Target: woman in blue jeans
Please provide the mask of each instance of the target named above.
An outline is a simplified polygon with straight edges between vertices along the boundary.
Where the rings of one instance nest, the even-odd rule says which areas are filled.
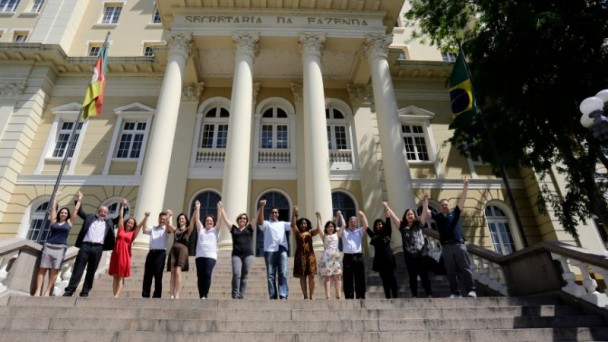
[[[219,232],[216,226],[216,220],[213,215],[207,214],[204,219],[204,227],[199,218],[200,216],[200,203],[197,199],[195,203],[195,212],[193,213],[192,220],[195,220],[198,232],[198,236],[195,262],[197,270],[197,282],[200,299],[207,299],[211,283],[212,274],[217,258],[217,240]],[[220,205],[218,201],[218,217],[221,221]]]
[[[221,202],[218,202],[218,214],[221,210],[221,216],[231,234],[233,243],[232,256],[232,270],[233,274],[232,281],[232,290],[231,294],[233,299],[244,299],[246,295],[248,279],[248,275],[253,261],[253,250],[252,245],[253,233],[253,229],[249,221],[249,216],[245,213],[238,214],[236,220],[236,225],[231,222],[228,218]]]

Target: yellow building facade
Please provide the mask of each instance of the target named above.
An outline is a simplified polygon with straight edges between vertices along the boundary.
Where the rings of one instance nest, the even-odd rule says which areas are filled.
[[[523,227],[519,228],[502,179],[493,176],[489,165],[461,156],[456,148],[444,142],[452,135],[448,127],[452,119],[445,81],[451,70],[450,55],[412,41],[402,18],[408,5],[399,0],[363,1],[235,0],[201,1],[184,0],[96,1],[73,0],[53,1],[0,1],[0,238],[19,237],[45,241],[44,215],[65,153],[69,155],[59,187],[58,205],[70,207],[74,192],[83,191],[85,211],[92,212],[102,203],[114,211],[123,196],[130,200],[130,214],[140,220],[146,210],[154,217],[165,208],[187,213],[196,199],[201,200],[203,211],[215,214],[215,205],[220,198],[232,220],[242,211],[254,216],[261,198],[279,209],[286,220],[296,204],[302,216],[313,218],[318,211],[326,221],[339,209],[349,216],[363,210],[370,221],[383,216],[382,202],[386,200],[399,216],[406,208],[419,207],[423,192],[431,193],[431,205],[438,210],[438,199],[447,198],[454,206],[462,190],[462,175],[470,179],[469,194],[464,210],[463,226],[467,240],[504,254],[544,240],[559,240],[605,252],[605,243],[593,222],[581,227],[579,242],[565,233],[552,213],[540,213],[535,205],[541,182],[532,170],[510,170],[509,180]],[[108,31],[109,38],[107,87],[102,115],[81,122],[73,150],[67,149],[96,57]],[[230,248],[230,236],[225,229],[220,236],[220,248]],[[558,191],[562,185],[557,174],[548,185]],[[139,236],[136,246],[146,248],[145,236]],[[400,241],[393,240],[395,251],[400,250]],[[70,236],[73,244],[78,228]]]

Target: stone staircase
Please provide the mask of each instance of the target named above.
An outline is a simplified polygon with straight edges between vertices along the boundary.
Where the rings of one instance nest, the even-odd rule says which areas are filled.
[[[183,275],[182,299],[169,299],[169,273],[165,273],[162,299],[140,299],[145,252],[134,250],[132,276],[126,282],[122,298],[112,299],[112,278],[105,274],[97,279],[89,298],[67,297],[38,298],[12,295],[0,298],[0,341],[226,341],[349,341],[585,341],[608,341],[608,313],[589,311],[582,307],[565,301],[556,295],[528,297],[501,297],[485,296],[456,299],[445,298],[448,294],[446,281],[442,275],[434,276],[432,282],[435,298],[416,299],[410,298],[405,270],[401,265],[398,271],[398,280],[403,298],[386,300],[376,274],[369,268],[367,300],[325,300],[322,279],[317,279],[316,300],[303,300],[298,280],[289,276],[290,296],[288,301],[268,301],[263,258],[255,258],[249,285],[249,294],[246,300],[230,300],[230,285],[231,271],[228,252],[221,252],[214,273],[209,299],[198,300],[194,262],[191,258],[191,270]]]

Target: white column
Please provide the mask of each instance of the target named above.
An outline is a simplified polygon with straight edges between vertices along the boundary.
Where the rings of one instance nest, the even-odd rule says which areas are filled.
[[[233,80],[226,154],[224,162],[224,169],[222,191],[222,200],[229,219],[234,222],[237,215],[242,212],[247,212],[250,186],[251,153],[253,86],[253,62],[257,49],[257,43],[260,36],[256,33],[248,33],[240,32],[233,35],[236,53],[235,60],[235,68]],[[221,229],[218,241],[219,249],[231,249],[232,241],[230,236],[225,229]]]
[[[364,44],[366,55],[368,59],[371,72],[373,91],[379,134],[387,195],[389,204],[398,216],[407,208],[415,208],[416,201],[414,197],[411,176],[405,153],[405,149],[401,132],[401,123],[398,117],[398,109],[395,97],[389,66],[387,59],[388,47],[392,41],[392,37],[385,35],[368,35]]]
[[[167,64],[157,106],[155,118],[149,138],[149,142],[142,173],[142,179],[137,198],[137,204],[135,210],[135,219],[141,219],[146,211],[151,211],[150,224],[157,223],[158,214],[167,208],[163,208],[172,151],[172,144],[174,140],[180,103],[184,68],[191,49],[191,34],[175,33],[167,37],[169,52]],[[135,242],[136,248],[147,248],[148,235],[140,234]]]
[[[315,212],[319,211],[324,221],[333,218],[329,166],[329,155],[327,137],[327,125],[325,113],[325,101],[320,59],[322,47],[326,39],[324,35],[317,33],[302,33],[299,37],[300,46],[303,62],[303,98],[304,120],[304,138],[299,140],[305,143],[305,167],[307,190],[306,197],[306,204],[307,212],[303,214],[313,221]]]

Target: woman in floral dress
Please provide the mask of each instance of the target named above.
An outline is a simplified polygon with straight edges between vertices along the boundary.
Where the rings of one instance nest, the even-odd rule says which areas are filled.
[[[324,277],[324,284],[326,299],[330,298],[331,281],[334,281],[336,289],[336,298],[341,300],[342,276],[342,264],[341,266],[342,256],[338,248],[339,240],[344,230],[344,220],[340,211],[337,211],[337,221],[343,224],[339,230],[336,229],[336,223],[333,221],[327,221],[323,230],[319,229],[322,221],[321,216],[319,212],[316,213],[317,223],[317,229],[324,245],[324,250],[321,259],[321,273]]]

